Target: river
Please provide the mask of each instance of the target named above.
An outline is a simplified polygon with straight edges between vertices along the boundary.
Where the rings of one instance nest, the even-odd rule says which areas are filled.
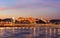
[[[0,27],[0,38],[60,38],[60,28],[56,28],[46,27]]]

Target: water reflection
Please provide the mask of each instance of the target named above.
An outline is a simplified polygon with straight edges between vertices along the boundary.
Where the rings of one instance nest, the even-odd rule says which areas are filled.
[[[0,27],[0,38],[59,38],[60,34],[60,29],[58,28],[45,27]]]

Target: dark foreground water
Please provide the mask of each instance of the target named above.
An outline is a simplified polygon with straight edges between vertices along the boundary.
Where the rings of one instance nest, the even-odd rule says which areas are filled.
[[[45,27],[0,27],[0,38],[60,38],[60,29],[58,28]]]

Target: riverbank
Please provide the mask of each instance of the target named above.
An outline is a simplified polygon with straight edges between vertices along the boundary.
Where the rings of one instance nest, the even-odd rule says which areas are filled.
[[[60,24],[0,24],[0,27],[55,27],[60,28]]]

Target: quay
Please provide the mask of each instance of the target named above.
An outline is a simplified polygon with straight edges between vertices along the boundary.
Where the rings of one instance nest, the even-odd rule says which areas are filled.
[[[49,27],[60,28],[60,24],[0,24],[0,27]]]

